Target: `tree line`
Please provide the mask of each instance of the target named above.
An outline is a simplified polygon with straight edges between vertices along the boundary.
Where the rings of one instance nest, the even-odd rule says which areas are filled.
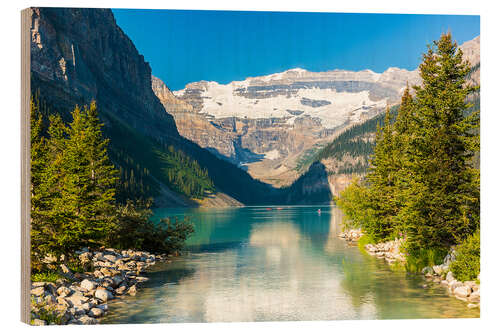
[[[474,235],[478,239],[480,222],[479,169],[474,167],[474,156],[479,150],[479,110],[471,111],[472,104],[466,101],[480,89],[465,83],[472,68],[468,61],[464,61],[462,52],[449,34],[444,34],[428,48],[419,67],[422,85],[413,87],[414,94],[406,87],[396,116],[387,109],[382,125],[377,125],[374,150],[366,176],[353,182],[338,198],[337,203],[344,212],[350,225],[362,228],[367,235],[375,241],[383,241],[396,238],[405,238],[405,247],[411,256],[430,249],[445,249],[463,242]]]

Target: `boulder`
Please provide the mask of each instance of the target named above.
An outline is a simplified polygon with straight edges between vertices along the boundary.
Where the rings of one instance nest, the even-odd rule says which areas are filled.
[[[104,310],[101,309],[97,307],[95,307],[91,309],[90,308],[89,315],[90,316],[97,318],[98,318],[104,315]]]
[[[33,289],[31,289],[31,295],[33,295],[39,297],[43,295],[44,295],[45,290],[43,286],[39,287],[37,287]]]
[[[113,285],[115,287],[119,286],[124,280],[123,279],[120,275],[116,275],[112,277]]]
[[[80,287],[86,290],[86,291],[90,291],[95,289],[97,287],[96,283],[88,279],[84,279],[80,284]]]
[[[78,319],[78,321],[79,323],[85,325],[94,325],[98,323],[98,321],[96,319],[86,315],[83,316]]]
[[[115,290],[116,294],[121,295],[125,294],[125,293],[127,289],[127,287],[123,285],[121,286]]]
[[[450,270],[446,275],[446,280],[449,282],[455,279],[454,278],[454,277],[452,272]]]
[[[37,326],[44,326],[48,324],[43,320],[39,319],[35,319],[33,320],[32,321],[32,325]]]
[[[117,259],[116,256],[109,254],[103,256],[106,260],[114,263]]]
[[[435,265],[432,267],[435,274],[440,275],[444,272],[443,271],[442,266],[438,265]]]
[[[472,302],[480,302],[480,293],[478,292],[472,292],[469,297],[469,301]]]
[[[65,300],[73,306],[73,307],[80,306],[84,303],[88,302],[89,298],[84,296],[80,294],[75,292],[71,296],[66,298]]]
[[[111,292],[103,288],[98,288],[100,289],[97,289],[94,296],[99,300],[103,302],[107,302],[109,300],[114,298]]]
[[[137,287],[134,285],[130,287],[128,291],[128,295],[129,294],[133,296],[137,293]]]
[[[459,297],[464,298],[468,297],[471,293],[471,291],[470,287],[466,286],[458,286],[460,287],[456,287],[453,291],[455,295]]]

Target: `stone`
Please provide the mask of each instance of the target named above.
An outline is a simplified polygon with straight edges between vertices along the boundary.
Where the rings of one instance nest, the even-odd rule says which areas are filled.
[[[443,271],[442,267],[440,265],[436,265],[432,267],[433,270],[435,274],[440,275],[441,275],[441,274]]]
[[[94,290],[97,286],[95,282],[91,281],[92,280],[85,279],[80,283],[80,287],[88,291]]]
[[[67,273],[72,274],[71,270],[64,264],[61,264],[60,267],[63,273],[67,274],[69,274]]]
[[[67,307],[71,306],[70,305],[67,300],[62,296],[60,296],[56,298],[57,303],[63,306]]]
[[[71,296],[66,298],[66,301],[70,303],[73,307],[80,306],[84,303],[88,302],[89,298],[79,294],[75,292]]]
[[[446,280],[449,282],[455,279],[454,278],[454,277],[452,272],[450,270],[446,275]]]
[[[102,308],[95,307],[89,310],[89,316],[95,317],[96,318],[100,317],[104,315],[104,310],[100,309]]]
[[[130,287],[128,291],[129,294],[133,296],[137,293],[137,287],[134,285]]]
[[[52,305],[56,304],[56,297],[55,297],[51,294],[44,296],[44,302],[47,304]]]
[[[32,325],[37,326],[45,326],[48,324],[43,320],[39,319],[36,319],[32,320]]]
[[[41,287],[37,287],[33,289],[31,289],[31,295],[38,296],[38,297],[44,295],[45,291],[44,287],[43,286]]]
[[[103,256],[107,261],[114,262],[117,260],[116,256],[108,254],[109,255],[105,255]]]
[[[422,269],[422,274],[423,274],[427,276],[433,275],[434,271],[431,267],[427,266]]]
[[[145,282],[149,280],[149,278],[140,276],[137,276],[136,278],[137,282],[141,282],[139,283]]]
[[[103,302],[107,302],[109,300],[114,298],[114,297],[111,292],[103,288],[98,288],[100,289],[97,289],[94,296],[99,300]]]
[[[480,302],[480,293],[478,292],[472,292],[469,297],[469,301],[472,302]]]
[[[115,290],[116,294],[121,295],[122,295],[126,293],[127,287],[124,285],[121,286]]]
[[[479,304],[475,303],[470,303],[466,306],[468,306],[468,308],[475,308],[479,307]]]
[[[124,280],[123,279],[120,275],[115,275],[117,276],[113,276],[112,280],[113,282],[113,286],[116,287],[120,285]]]
[[[456,287],[453,291],[455,295],[459,297],[464,298],[468,297],[470,295],[471,291],[470,287],[466,286],[458,286],[460,287]]]
[[[98,321],[96,319],[86,315],[83,316],[78,319],[78,320],[81,324],[86,325],[93,325],[98,324]]]

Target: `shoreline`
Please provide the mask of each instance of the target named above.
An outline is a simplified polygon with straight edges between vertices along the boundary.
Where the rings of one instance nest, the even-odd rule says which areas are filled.
[[[54,325],[69,325],[73,324],[82,325],[99,324],[101,318],[105,316],[109,310],[107,302],[113,299],[128,296],[135,296],[141,283],[148,281],[148,277],[140,276],[147,268],[160,261],[168,263],[173,255],[155,255],[145,251],[125,250],[118,250],[109,248],[92,251],[86,248],[76,252],[83,267],[92,269],[84,273],[74,273],[64,264],[59,265],[63,278],[54,282],[31,282],[31,316],[30,324],[35,326]]]
[[[455,250],[452,248],[448,254],[446,255],[442,264],[438,265],[424,267],[419,274],[423,275],[427,282],[435,283],[447,288],[449,295],[468,303],[468,308],[473,308],[480,307],[480,284],[475,281],[466,281],[462,282],[455,279],[450,269],[450,265],[455,259]],[[383,259],[390,265],[398,263],[404,264],[407,256],[399,251],[400,246],[402,243],[402,239],[396,239],[390,241],[373,244],[366,244],[363,248],[369,255],[374,256],[379,259]],[[364,235],[360,229],[351,229],[339,234],[338,237],[348,242],[352,243],[356,242]],[[480,273],[476,280],[480,282]],[[428,287],[424,283],[423,288]]]

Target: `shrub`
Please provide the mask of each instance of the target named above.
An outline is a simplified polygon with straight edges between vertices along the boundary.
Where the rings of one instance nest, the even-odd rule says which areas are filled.
[[[149,209],[151,202],[134,202],[128,201],[126,204],[118,208],[118,216],[115,231],[110,236],[108,242],[110,246],[122,249],[135,249],[147,251],[155,253],[172,253],[181,250],[187,237],[194,232],[194,226],[188,221],[175,219],[173,222],[169,219],[162,219],[158,224],[150,221],[153,212]]]
[[[460,281],[467,281],[476,279],[480,271],[480,232],[479,228],[475,233],[466,238],[464,242],[457,246],[456,251],[456,260],[451,263],[450,268],[456,279]]]

